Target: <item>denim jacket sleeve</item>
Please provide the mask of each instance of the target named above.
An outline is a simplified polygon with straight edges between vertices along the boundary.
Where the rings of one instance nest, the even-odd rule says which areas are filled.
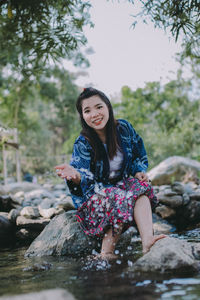
[[[127,123],[129,128],[129,132],[131,136],[132,144],[132,161],[131,168],[130,172],[133,177],[137,172],[143,172],[145,173],[148,167],[148,160],[147,155],[142,138],[139,136],[133,127],[128,121]]]
[[[90,173],[91,157],[92,149],[89,143],[83,136],[79,136],[75,142],[74,145],[72,156],[70,163],[80,174],[81,176],[81,180],[80,185],[77,186],[70,181],[67,181],[71,193],[76,195],[83,196],[87,197],[87,194],[90,194],[90,187],[92,188],[94,184],[94,175],[91,171]]]

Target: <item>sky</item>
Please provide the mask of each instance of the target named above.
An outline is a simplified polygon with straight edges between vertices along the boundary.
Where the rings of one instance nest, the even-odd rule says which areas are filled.
[[[139,7],[134,8],[133,4],[128,3],[127,1],[108,0],[91,0],[92,6],[90,11],[91,19],[95,25],[94,28],[86,27],[84,32],[88,40],[87,48],[92,47],[94,53],[87,56],[90,63],[90,67],[86,69],[87,75],[79,77],[75,82],[81,87],[92,86],[103,91],[109,96],[113,96],[119,94],[121,89],[124,85],[128,86],[134,90],[139,87],[144,87],[146,82],[159,81],[163,84],[176,77],[176,73],[179,66],[175,59],[176,53],[181,51],[181,41],[175,43],[174,39],[170,34],[166,34],[163,29],[155,29],[153,24],[149,21],[148,25],[144,24],[142,21],[138,23],[134,30],[131,25],[135,20],[133,16]],[[70,62],[66,62],[65,67],[70,71],[75,72],[81,69],[74,68]]]

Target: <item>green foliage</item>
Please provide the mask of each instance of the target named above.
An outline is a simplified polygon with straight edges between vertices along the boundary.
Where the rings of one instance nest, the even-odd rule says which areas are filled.
[[[8,127],[15,127],[19,129],[20,148],[22,164],[22,169],[38,173],[44,173],[58,163],[63,162],[63,158],[66,153],[63,149],[63,143],[73,135],[75,130],[78,126],[78,120],[75,109],[75,101],[79,93],[77,86],[73,82],[76,78],[69,74],[66,70],[53,67],[46,70],[38,79],[38,81],[27,81],[22,85],[23,81],[15,79],[11,76],[5,77],[1,77],[0,86],[0,120]]]
[[[23,76],[28,77],[33,74],[37,75],[38,72],[49,60],[58,61],[62,58],[67,58],[73,60],[75,64],[89,64],[79,49],[80,45],[86,44],[87,40],[83,33],[83,26],[87,24],[91,25],[89,11],[90,5],[87,1],[75,0],[77,1],[65,0],[59,0],[55,1],[51,0],[44,1],[38,0],[8,0],[0,1],[0,64],[5,66],[9,64],[16,69],[21,72]]]
[[[143,138],[145,143],[150,160],[151,166],[153,166],[169,156],[178,155],[186,156],[200,161],[200,131],[199,133],[200,123],[199,117],[200,109],[200,103],[199,99],[191,101],[189,96],[191,92],[191,83],[183,80],[175,80],[170,82],[164,86],[162,86],[157,82],[147,83],[145,88],[133,91],[127,86],[122,88],[122,102],[114,105],[118,117],[128,119]]]
[[[146,24],[149,19],[154,23],[155,27],[160,27],[165,29],[169,29],[176,40],[181,36],[184,37],[185,44],[188,52],[193,55],[199,55],[199,44],[200,22],[200,2],[197,0],[183,0],[179,1],[175,0],[138,0],[142,3],[142,8],[138,15],[134,16],[135,20],[133,24],[135,26],[138,20],[138,19],[142,19]],[[134,4],[135,1],[130,0],[128,1]]]

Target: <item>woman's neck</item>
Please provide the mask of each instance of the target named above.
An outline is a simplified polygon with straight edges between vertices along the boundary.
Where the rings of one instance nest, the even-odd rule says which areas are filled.
[[[101,130],[97,131],[96,132],[98,136],[104,145],[105,143],[106,145],[106,136],[105,131],[99,131]]]

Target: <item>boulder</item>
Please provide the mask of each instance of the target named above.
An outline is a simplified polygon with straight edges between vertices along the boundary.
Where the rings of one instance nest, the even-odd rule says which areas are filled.
[[[157,185],[170,184],[174,181],[182,181],[186,175],[187,173],[191,173],[192,172],[197,178],[197,175],[200,170],[200,162],[184,157],[178,156],[172,156],[163,161],[158,165],[152,169],[148,172],[148,175],[151,180],[153,185]]]
[[[137,260],[133,266],[129,267],[129,271],[136,272],[157,272],[161,273],[172,272],[177,272],[182,274],[192,272],[198,272],[199,268],[199,262],[197,258],[199,259],[198,252],[199,254],[199,245],[195,246],[195,242],[191,244],[183,240],[180,240],[176,238],[168,237],[156,242],[152,247],[149,252],[142,257]],[[195,250],[196,246],[198,248]]]
[[[101,244],[101,239],[88,237],[82,230],[79,225],[75,217],[76,211],[68,211],[58,216],[54,217],[48,225],[44,229],[39,236],[35,239],[26,252],[25,257],[40,256],[56,255],[55,256],[67,255],[75,257],[79,256],[83,254],[91,254],[93,250],[99,251]],[[133,234],[131,230],[121,235],[119,242],[117,245],[118,248],[127,246],[130,242]]]
[[[49,224],[45,228],[37,238],[35,239],[26,252],[25,257],[34,256],[59,255],[68,255],[73,256],[81,253],[88,252],[90,248],[96,248],[96,240],[94,239],[90,240],[90,238],[82,232],[76,219],[75,213],[67,212],[53,218]]]
[[[62,289],[51,289],[42,291],[39,292],[22,294],[13,296],[12,295],[0,297],[0,300],[56,300],[76,300],[74,296],[66,290]]]

